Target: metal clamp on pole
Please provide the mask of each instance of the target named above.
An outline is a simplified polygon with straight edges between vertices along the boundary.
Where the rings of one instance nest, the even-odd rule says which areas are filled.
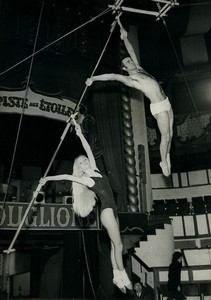
[[[108,5],[108,7],[113,9],[112,15],[113,14],[120,10],[120,6],[121,6],[124,0],[116,0],[114,4],[115,5]]]
[[[163,17],[168,15],[166,13],[173,7],[177,5],[180,5],[174,0],[170,0],[172,1],[156,1],[157,6],[159,10],[158,16],[157,16],[156,20],[160,20]],[[166,3],[162,8],[160,3]],[[154,1],[156,0],[151,0]]]

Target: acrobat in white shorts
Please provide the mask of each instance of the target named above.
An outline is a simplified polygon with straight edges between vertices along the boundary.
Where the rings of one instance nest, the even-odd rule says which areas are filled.
[[[161,112],[166,111],[170,111],[171,109],[171,105],[169,101],[168,96],[166,99],[160,102],[156,103],[150,104],[150,110],[153,116],[160,113]]]

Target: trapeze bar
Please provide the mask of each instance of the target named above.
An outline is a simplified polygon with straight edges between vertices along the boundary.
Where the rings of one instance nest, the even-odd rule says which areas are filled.
[[[133,8],[122,6],[122,8],[121,6],[122,10],[130,12],[134,12],[135,13],[149,15],[158,17],[159,16],[159,12],[149,10],[139,9]]]
[[[121,6],[121,9],[124,11],[138,13],[143,14],[145,14],[157,16],[160,14],[158,12],[143,10],[132,8]],[[115,9],[115,7],[116,6],[112,5],[107,6],[113,9]]]
[[[114,9],[112,10],[117,10],[120,8],[124,11],[137,13],[142,14],[152,15],[157,17],[158,18],[165,16],[166,16],[166,13],[170,8],[180,4],[175,0],[169,0],[171,1],[165,0],[151,0],[152,2],[156,2],[156,4],[160,6],[160,2],[166,4],[162,7],[160,7],[160,12],[147,10],[133,8],[122,6],[120,6],[123,1],[120,0],[116,5],[108,5],[108,7]]]
[[[123,11],[133,12],[143,14],[145,14],[157,16],[160,14],[157,12],[144,10],[131,8],[127,7],[123,7],[123,6],[121,7]]]

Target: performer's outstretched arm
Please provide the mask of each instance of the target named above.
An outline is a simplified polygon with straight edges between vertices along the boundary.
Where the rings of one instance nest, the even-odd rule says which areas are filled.
[[[62,174],[60,175],[51,176],[47,176],[45,177],[40,179],[40,181],[39,181],[41,185],[45,185],[47,181],[60,181],[64,180],[76,182],[87,186],[92,186],[93,184],[91,180],[90,182],[90,178],[82,177],[66,174]]]
[[[90,164],[92,168],[92,169],[96,170],[99,168],[97,168],[95,159],[90,146],[88,143],[81,130],[81,128],[79,124],[75,123],[75,127],[76,133],[80,139],[83,146],[86,152],[88,158],[90,162]]]
[[[120,37],[124,42],[126,48],[129,55],[133,61],[137,68],[138,69],[142,69],[142,68],[139,63],[134,49],[132,45],[128,39],[128,34],[127,32],[122,25],[119,18],[117,20],[120,27]]]
[[[128,53],[135,64],[137,68],[140,68],[140,66],[134,49],[132,45],[128,39],[127,35],[128,35],[126,30],[122,27],[121,29],[120,27],[120,36],[122,40],[123,40]]]
[[[109,74],[105,74],[94,76],[91,77],[86,80],[86,84],[87,86],[91,86],[94,81],[118,81],[126,85],[132,87],[130,79],[126,76],[120,74],[108,73]]]

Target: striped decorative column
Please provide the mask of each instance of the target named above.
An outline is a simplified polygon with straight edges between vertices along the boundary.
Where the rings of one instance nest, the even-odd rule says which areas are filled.
[[[123,86],[122,85],[121,92],[121,98],[122,116],[123,142],[125,158],[126,178],[127,183],[128,199],[128,211],[135,212],[139,211],[138,204],[138,192],[136,175],[135,162],[135,156],[133,136],[132,117],[130,100],[127,87]]]
[[[122,112],[121,110],[122,120],[122,128],[123,142],[125,161],[126,178],[127,186],[128,206],[128,211],[135,212],[139,212],[138,188],[137,186],[136,169],[135,151],[134,147],[133,126],[132,121],[131,100],[129,94],[128,87],[122,85],[121,90],[121,104]],[[129,56],[128,55],[123,41],[120,41],[119,46],[119,53],[120,61],[125,57]]]

